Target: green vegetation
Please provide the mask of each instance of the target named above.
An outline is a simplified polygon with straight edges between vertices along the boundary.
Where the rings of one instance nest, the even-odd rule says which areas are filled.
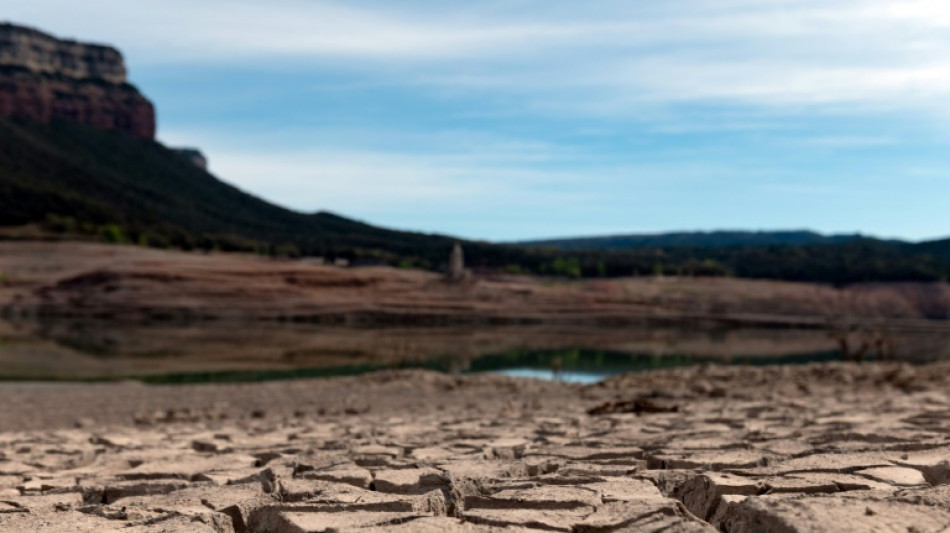
[[[556,275],[577,279],[582,277],[582,272],[579,258],[571,257],[566,258],[562,257],[556,257],[545,270]]]
[[[510,264],[505,266],[505,272],[509,274],[515,275],[519,275],[524,274],[524,271],[520,265],[514,264]]]
[[[455,239],[440,235],[387,230],[325,212],[305,214],[284,209],[257,198],[223,182],[158,143],[65,122],[44,125],[0,119],[0,226],[35,224],[65,236],[166,248],[253,252],[281,257],[321,256],[329,260],[344,258],[352,264],[377,264],[443,270]],[[850,236],[823,237],[805,232],[770,234],[733,232],[710,234],[676,234],[658,238],[617,238],[599,247],[586,242],[567,245],[560,241],[532,247],[463,241],[467,267],[570,279],[640,275],[687,276],[731,276],[845,284],[868,281],[940,281],[950,278],[950,240],[912,244]]]

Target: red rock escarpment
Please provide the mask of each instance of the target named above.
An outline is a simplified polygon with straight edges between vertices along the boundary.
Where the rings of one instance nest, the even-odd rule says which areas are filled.
[[[103,129],[119,131],[140,138],[153,138],[155,133],[155,108],[134,86],[126,83],[126,72],[122,56],[115,48],[60,40],[35,30],[3,23],[0,27],[0,116],[10,118],[24,118],[43,123],[59,119],[73,121]]]

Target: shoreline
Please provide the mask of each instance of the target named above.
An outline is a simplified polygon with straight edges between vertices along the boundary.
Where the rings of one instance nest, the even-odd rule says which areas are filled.
[[[936,390],[950,383],[950,362],[912,364],[903,362],[840,362],[815,362],[787,365],[729,365],[711,364],[691,365],[619,374],[590,385],[483,373],[457,375],[422,369],[387,369],[357,375],[263,381],[195,383],[149,383],[133,380],[99,381],[90,382],[29,380],[0,381],[0,427],[5,431],[53,429],[75,427],[77,420],[109,425],[135,425],[142,417],[163,409],[224,410],[222,419],[243,420],[262,410],[276,417],[340,413],[359,396],[365,413],[395,415],[410,410],[432,411],[427,401],[442,397],[437,411],[464,404],[465,408],[473,408],[469,394],[485,394],[479,401],[492,405],[498,400],[537,400],[562,410],[566,406],[582,412],[590,402],[622,399],[626,396],[653,394],[671,398],[733,400],[794,398],[810,394],[885,392],[891,394]],[[399,393],[415,384],[419,389],[414,397],[400,398]],[[46,409],[19,410],[16,405],[36,405],[47,402]]]

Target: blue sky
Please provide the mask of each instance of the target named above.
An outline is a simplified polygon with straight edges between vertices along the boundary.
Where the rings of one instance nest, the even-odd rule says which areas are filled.
[[[493,240],[679,230],[808,228],[826,232],[853,232],[916,239],[950,235],[950,2],[927,0],[672,0],[667,2],[528,0],[430,1],[336,0],[135,0],[0,0],[1,16],[63,36],[113,44],[125,53],[132,81],[158,105],[160,139],[170,145],[195,145],[207,153],[216,176],[276,203],[302,211],[329,210],[380,225]]]

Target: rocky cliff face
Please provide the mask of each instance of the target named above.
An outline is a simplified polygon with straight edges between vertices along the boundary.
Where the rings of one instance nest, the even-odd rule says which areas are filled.
[[[0,116],[23,118],[45,123],[58,119],[70,120],[104,129],[120,131],[141,138],[153,138],[155,133],[155,107],[133,86],[126,82],[126,71],[122,55],[114,48],[60,40],[36,30],[9,24],[0,24]]]

